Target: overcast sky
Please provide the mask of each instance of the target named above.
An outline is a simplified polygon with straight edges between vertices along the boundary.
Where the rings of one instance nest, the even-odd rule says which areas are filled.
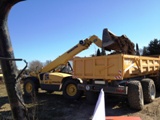
[[[160,39],[160,0],[109,0],[26,0],[15,5],[11,10],[9,15],[8,24],[11,39],[14,52],[16,58],[23,58],[29,62],[33,60],[39,60],[43,62],[47,60],[52,60],[65,52],[79,42],[79,40],[87,38],[94,34],[101,38],[103,29],[107,28],[115,34],[119,36],[124,34],[134,43],[138,43],[140,48],[148,45],[150,41],[155,38]],[[97,47],[93,44],[90,48],[79,54],[79,56],[88,56],[96,52]],[[21,68],[25,65],[17,62],[18,68]]]

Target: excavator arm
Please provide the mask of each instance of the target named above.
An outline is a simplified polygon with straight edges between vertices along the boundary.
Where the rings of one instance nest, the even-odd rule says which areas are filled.
[[[45,72],[49,72],[53,70],[59,66],[62,65],[64,65],[77,54],[86,49],[93,43],[97,45],[98,47],[102,48],[102,41],[96,36],[94,35],[89,38],[84,39],[86,40],[80,40],[78,44],[73,47],[63,54],[57,58],[47,65],[43,67],[40,71],[41,73]]]
[[[132,55],[135,54],[134,45],[125,35],[119,36],[114,35],[114,34],[107,29],[104,29],[103,32],[102,40],[97,37],[96,35],[93,35],[89,38],[84,39],[86,40],[80,40],[79,43],[60,56],[50,63],[42,68],[40,72],[42,73],[45,72],[49,72],[53,70],[59,66],[62,65],[64,65],[77,54],[86,49],[93,43],[104,50],[114,50],[115,52],[115,53],[132,54]]]

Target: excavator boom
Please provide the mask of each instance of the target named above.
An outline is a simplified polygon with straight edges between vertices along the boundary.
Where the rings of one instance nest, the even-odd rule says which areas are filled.
[[[42,73],[45,72],[49,72],[53,70],[59,66],[59,65],[63,65],[65,64],[77,54],[86,49],[93,43],[94,43],[99,47],[101,48],[102,46],[102,41],[96,36],[94,35],[89,38],[87,38],[84,40],[79,41],[79,43],[60,56],[44,67],[42,68],[40,72]]]
[[[89,38],[87,38],[84,40],[79,41],[79,43],[60,56],[50,63],[42,68],[40,72],[42,73],[45,72],[49,72],[53,70],[59,66],[60,65],[64,65],[77,54],[86,49],[93,43],[97,45],[99,47],[104,49],[105,50],[115,50],[116,53],[130,54],[134,55],[135,54],[134,45],[125,35],[120,36],[120,37],[113,34],[112,32],[108,31],[108,29],[104,29],[103,32],[102,40],[100,39],[95,35],[93,35]]]

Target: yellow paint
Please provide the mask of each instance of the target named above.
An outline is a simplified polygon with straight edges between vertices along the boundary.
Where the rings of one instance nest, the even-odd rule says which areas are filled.
[[[68,77],[72,76],[69,74],[57,72],[52,72],[54,73],[48,73],[44,74],[43,76],[43,80],[41,80],[42,83],[51,84],[61,84],[63,79],[67,77]],[[46,77],[46,74],[47,74],[48,77]]]
[[[69,84],[66,89],[66,91],[69,96],[73,96],[77,93],[77,89],[75,85],[73,84]]]
[[[95,79],[112,80],[122,80],[126,78],[128,78],[146,75],[150,74],[154,74],[158,73],[160,65],[160,59],[157,57],[152,57],[140,56],[132,55],[118,54],[114,54],[116,55],[98,56],[94,57],[76,58],[73,61],[74,76],[78,77],[82,79]]]
[[[26,87],[26,91],[27,93],[31,93],[33,89],[33,87],[31,83],[29,82],[28,82],[25,87]]]

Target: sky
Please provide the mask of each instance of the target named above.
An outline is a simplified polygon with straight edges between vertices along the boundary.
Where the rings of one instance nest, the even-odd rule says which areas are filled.
[[[14,51],[15,58],[20,58],[24,59],[29,62],[36,60],[43,62],[47,60],[53,60],[77,44],[79,40],[83,40],[93,35],[97,35],[101,40],[102,36],[102,32],[104,28],[108,28],[111,31],[118,36],[125,34],[134,44],[138,43],[140,49],[144,47],[144,46],[148,46],[149,42],[155,38],[160,39],[160,0],[108,0],[27,0],[14,5],[9,14],[8,19],[8,26],[13,49]],[[82,57],[89,56],[94,53],[97,49],[96,45],[93,44],[86,50],[77,55]],[[19,69],[23,68],[25,64],[22,62],[16,62]]]

